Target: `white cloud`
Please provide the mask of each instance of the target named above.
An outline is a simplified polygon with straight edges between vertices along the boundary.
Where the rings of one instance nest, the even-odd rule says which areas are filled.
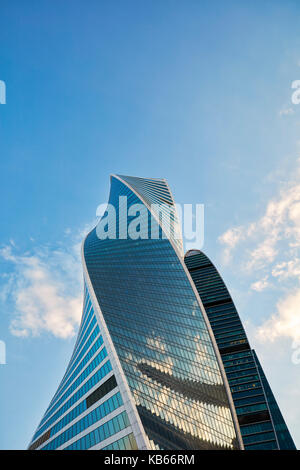
[[[268,276],[265,276],[264,278],[251,284],[251,289],[259,292],[263,291],[265,289],[270,286],[270,284],[268,280]]]
[[[221,242],[222,243],[229,246],[230,248],[234,248],[240,240],[244,238],[243,232],[243,228],[241,227],[235,227],[228,230],[222,235],[219,238]]]
[[[295,114],[293,113],[295,112],[293,108],[284,108],[279,111],[279,116],[283,116]]]
[[[277,240],[276,236],[269,236],[261,243],[249,253],[249,259],[245,266],[247,270],[251,270],[254,268],[263,268],[266,264],[271,263],[275,259],[278,252],[275,247]]]
[[[275,265],[272,270],[272,276],[279,279],[279,280],[283,280],[296,277],[296,278],[300,277],[300,258],[296,258],[288,261],[284,261]]]
[[[273,313],[259,328],[259,339],[265,341],[273,341],[281,337],[288,337],[293,340],[300,339],[300,259],[299,255],[300,241],[300,163],[299,159],[289,182],[285,182],[276,195],[267,203],[261,216],[256,221],[236,227],[229,228],[224,234],[219,237],[219,241],[223,244],[225,261],[229,262],[231,257],[235,271],[239,270],[240,274],[248,277],[251,290],[260,293],[272,287],[274,293],[276,306],[272,306]],[[260,279],[251,281],[251,277],[257,277],[259,273]]]
[[[280,242],[285,242],[287,246],[296,248],[300,247],[300,164],[298,160],[298,166],[295,172],[294,180],[287,184],[279,191],[279,195],[268,202],[264,214],[257,221],[244,225],[230,228],[223,234],[219,237],[219,241],[224,245],[227,260],[237,246],[244,242],[248,244],[245,254],[245,263],[244,267],[249,270],[254,269],[254,270],[261,269],[271,264],[275,260],[280,252],[279,247]]]
[[[223,251],[224,263],[226,264],[230,261],[232,252],[235,247],[242,241],[244,241],[247,237],[251,236],[255,228],[255,224],[249,224],[249,227],[242,226],[234,227],[229,229],[219,237],[219,242],[225,246],[224,253]]]
[[[219,241],[226,246],[226,247],[223,252],[223,260],[225,264],[228,264],[231,258],[231,252],[235,246],[239,243],[243,236],[243,233],[242,228],[238,227],[234,227],[234,228],[228,230],[223,234],[219,237]]]
[[[300,287],[293,292],[277,302],[277,313],[271,316],[258,330],[258,337],[263,341],[269,340],[273,341],[278,338],[283,337],[288,337],[292,339],[296,342],[300,342]]]
[[[16,336],[36,336],[46,332],[60,338],[67,338],[73,336],[80,321],[83,295],[82,278],[82,269],[80,255],[80,248],[83,235],[87,230],[87,226],[83,231],[75,235],[68,233],[65,243],[60,242],[54,250],[44,246],[35,247],[34,252],[19,254],[14,246],[10,245],[4,246],[0,251],[0,256],[13,268],[10,274],[6,273],[2,275],[2,286],[0,291],[1,299],[6,301],[10,297],[13,307],[10,329],[11,333]]]

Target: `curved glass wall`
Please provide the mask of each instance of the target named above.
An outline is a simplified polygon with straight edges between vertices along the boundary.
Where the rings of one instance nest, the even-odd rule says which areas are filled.
[[[116,223],[115,236],[99,238],[96,226],[84,240],[82,252],[85,283],[83,313],[78,336],[73,353],[65,374],[31,441],[29,449],[179,449],[238,449],[239,445],[233,419],[234,412],[230,405],[230,393],[218,360],[214,340],[183,261],[182,241],[174,201],[166,181],[130,177],[112,176],[109,202],[116,210]],[[142,229],[136,221],[136,203],[147,222]],[[119,212],[120,197],[126,200],[126,214]],[[170,219],[169,239],[164,231],[164,221]],[[138,236],[126,237],[133,223]],[[159,217],[152,208],[152,204],[162,205]]]
[[[84,246],[84,255],[88,274],[119,359],[126,376],[138,412],[152,448],[167,449],[237,449],[237,442],[227,395],[209,333],[193,289],[178,256],[169,240],[164,238],[158,225],[159,239],[151,239],[150,228],[157,223],[147,209],[148,239],[119,239],[120,218],[117,210],[117,222],[116,239],[99,240],[95,229],[87,236]],[[127,182],[134,186],[135,192],[119,179],[112,177],[109,203],[117,209],[120,196],[126,196],[128,208],[141,202],[144,189],[139,178],[135,185],[131,177]],[[148,206],[152,201],[149,190],[147,196]],[[158,184],[155,179],[152,189]],[[148,179],[147,191],[151,184]],[[129,216],[127,224],[132,220]]]

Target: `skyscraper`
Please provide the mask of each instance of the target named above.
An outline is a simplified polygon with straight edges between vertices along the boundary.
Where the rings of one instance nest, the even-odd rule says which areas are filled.
[[[82,248],[82,258],[84,277],[84,301],[82,318],[74,351],[64,376],[31,441],[29,449],[239,449],[242,445],[236,414],[223,365],[206,313],[184,261],[182,242],[174,201],[166,181],[162,179],[147,179],[112,175],[108,209],[97,226],[85,238]],[[145,222],[137,237],[137,212],[143,213]],[[166,235],[163,221],[170,215],[170,231]],[[152,205],[160,206],[160,213],[156,213]],[[100,231],[107,228],[106,236]]]
[[[198,250],[191,250],[185,254],[185,261],[202,301],[211,325],[222,359],[234,402],[245,449],[295,449],[294,443],[254,350],[251,349],[249,342],[237,311],[226,286],[216,268],[204,253]]]

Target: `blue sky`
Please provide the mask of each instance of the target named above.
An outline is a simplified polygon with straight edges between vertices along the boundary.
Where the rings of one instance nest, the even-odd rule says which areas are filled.
[[[74,344],[82,300],[81,271],[79,251],[83,235],[94,219],[97,206],[108,199],[110,173],[167,178],[177,203],[205,203],[205,252],[216,264],[227,283],[298,447],[300,443],[300,366],[291,356],[300,346],[300,255],[300,105],[292,104],[292,82],[300,78],[300,6],[298,1],[188,1],[165,0],[132,1],[0,0],[0,80],[6,81],[6,105],[0,105],[0,192],[1,202],[0,267],[0,339],[7,344],[7,365],[0,365],[0,448],[25,448],[29,441],[63,374]]]

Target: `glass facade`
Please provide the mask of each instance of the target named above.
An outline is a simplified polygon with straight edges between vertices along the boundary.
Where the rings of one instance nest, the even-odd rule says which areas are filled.
[[[81,449],[93,447],[102,442],[106,443],[115,434],[119,434],[123,429],[128,428],[128,418],[123,405],[123,401],[114,376],[100,330],[86,285],[84,291],[84,303],[82,319],[73,354],[64,377],[61,382],[33,437],[29,449],[53,450],[58,449]],[[115,412],[119,412],[119,418],[110,419]],[[136,444],[131,439],[129,443],[133,442],[132,446],[127,448],[135,448]],[[93,433],[88,432],[93,427]]]
[[[30,444],[30,449],[165,449],[169,450],[200,449],[239,449],[239,431],[234,424],[235,414],[227,384],[208,322],[183,262],[182,240],[178,238],[179,226],[173,199],[166,181],[119,176],[112,176],[109,203],[116,208],[116,238],[98,238],[96,226],[86,237],[82,251],[85,283],[83,313],[77,341],[67,370]],[[122,226],[128,228],[134,217],[118,211],[120,197],[126,197],[128,212],[137,204],[142,204],[147,218],[147,232],[136,239],[122,236]],[[165,236],[162,220],[171,214],[171,230],[169,239]],[[164,204],[160,219],[150,210],[152,204]],[[151,238],[153,228],[158,235],[156,239]],[[165,205],[172,207],[170,213]]]
[[[295,446],[255,352],[250,346],[244,329],[237,311],[225,284],[215,267],[204,253],[198,250],[190,250],[185,257],[185,261],[204,306],[212,328],[222,359],[231,391],[239,423],[245,449],[295,449]]]

